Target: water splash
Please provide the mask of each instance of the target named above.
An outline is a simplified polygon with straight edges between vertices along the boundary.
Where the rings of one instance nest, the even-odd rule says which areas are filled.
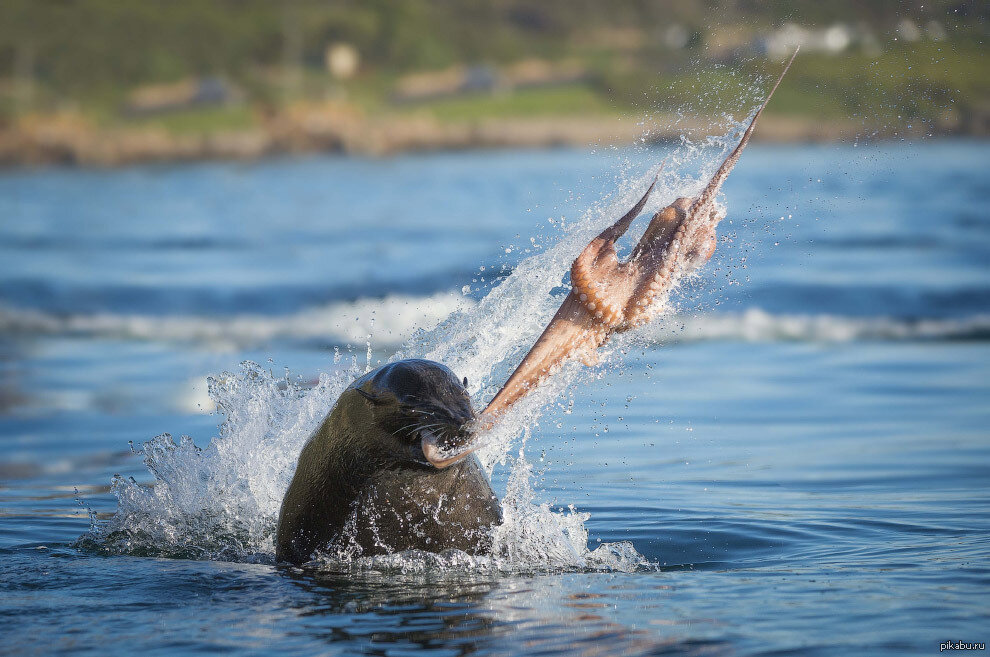
[[[458,550],[448,550],[438,554],[416,550],[356,559],[325,557],[315,560],[320,569],[338,572],[358,573],[372,571],[399,572],[406,574],[451,571],[463,571],[501,573],[517,573],[576,571],[630,572],[655,568],[653,564],[635,550],[631,542],[604,543],[593,550],[588,549],[588,533],[584,525],[591,514],[578,512],[571,505],[566,511],[554,510],[547,502],[539,502],[532,486],[532,467],[525,458],[524,450],[520,449],[513,462],[507,492],[502,501],[503,523],[494,530],[492,552],[488,555],[471,555]]]
[[[225,419],[207,447],[201,449],[186,435],[177,442],[166,433],[143,444],[143,459],[156,481],[150,488],[118,476],[112,481],[112,491],[118,498],[118,511],[107,523],[93,527],[92,537],[103,552],[225,560],[270,561],[274,551],[273,534],[278,510],[294,470],[299,451],[358,369],[355,363],[322,375],[314,388],[306,389],[285,377],[278,377],[255,363],[245,362],[238,374],[224,374],[210,380],[209,393]]]
[[[302,446],[348,383],[363,372],[364,366],[353,359],[324,374],[310,390],[285,377],[278,377],[254,363],[244,363],[239,374],[224,374],[210,381],[210,395],[225,418],[218,435],[204,448],[197,447],[191,438],[163,435],[145,443],[142,453],[156,484],[149,487],[118,477],[112,482],[119,510],[108,522],[96,523],[80,545],[105,552],[192,558],[271,562],[274,551],[273,537],[279,509]],[[598,377],[602,372],[572,363],[512,410],[500,423],[479,455],[489,474],[499,463],[512,470],[503,503],[504,523],[495,530],[492,555],[479,558],[456,552],[436,555],[414,552],[341,561],[323,560],[327,569],[380,569],[413,572],[419,569],[523,570],[548,569],[633,570],[649,566],[629,542],[606,544],[589,551],[585,512],[553,510],[533,489],[531,467],[525,457],[526,437],[547,405],[562,397],[578,379]],[[656,171],[641,171],[618,181],[616,194],[602,199],[561,233],[555,246],[521,261],[513,272],[476,305],[463,305],[435,328],[417,332],[393,357],[415,356],[443,362],[471,382],[470,391],[478,406],[491,396],[542,330],[566,293],[564,277],[572,260],[589,239],[633,205]],[[669,157],[652,202],[644,211],[649,214],[679,197],[697,194],[734,143],[735,133],[696,144],[685,141]],[[679,176],[676,171],[700,164],[700,177]],[[605,351],[603,361],[614,364],[621,350],[614,347]]]

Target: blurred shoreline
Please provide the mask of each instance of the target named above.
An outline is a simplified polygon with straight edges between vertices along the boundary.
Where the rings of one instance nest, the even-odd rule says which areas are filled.
[[[47,165],[109,167],[151,162],[258,159],[302,153],[331,153],[364,157],[458,149],[579,147],[703,140],[728,133],[756,107],[792,52],[801,51],[754,137],[760,141],[793,143],[919,139],[946,136],[990,136],[990,79],[986,74],[987,11],[978,2],[939,0],[896,7],[840,0],[832,3],[653,3],[481,2],[471,8],[413,0],[391,3],[263,2],[259,0],[178,1],[158,7],[90,0],[67,3],[9,0],[0,7],[0,167]]]
[[[297,106],[257,121],[255,127],[190,134],[174,133],[157,126],[97,127],[77,114],[68,113],[33,117],[0,131],[0,167],[51,165],[90,167],[112,167],[143,163],[224,160],[252,160],[294,154],[330,153],[368,157],[388,156],[401,153],[464,149],[578,147],[671,142],[726,132],[726,121],[713,117],[653,116],[648,119],[631,115],[589,116],[492,117],[457,121],[442,121],[430,116],[401,116],[365,117],[332,104],[315,106]],[[988,136],[986,117],[961,124],[936,126],[916,122],[898,126],[872,127],[859,121],[768,114],[762,119],[755,140],[778,143],[812,143],[859,140],[918,139],[939,136]]]

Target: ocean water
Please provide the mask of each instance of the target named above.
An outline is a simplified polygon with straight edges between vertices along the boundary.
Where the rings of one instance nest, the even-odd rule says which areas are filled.
[[[974,141],[749,147],[723,189],[727,214],[713,262],[675,291],[664,319],[612,344],[598,368],[569,367],[512,419],[482,455],[507,512],[492,558],[413,554],[291,568],[273,563],[270,529],[300,446],[352,376],[402,355],[438,358],[466,377],[479,407],[491,396],[560,303],[569,261],[589,236],[627,210],[662,160],[668,160],[652,208],[697,189],[732,140],[716,139],[672,148],[472,152],[368,160],[325,157],[255,163],[151,166],[105,171],[51,169],[0,173],[0,633],[6,653],[181,654],[616,654],[758,655],[933,654],[944,641],[986,641],[990,618],[990,191],[990,144]]]

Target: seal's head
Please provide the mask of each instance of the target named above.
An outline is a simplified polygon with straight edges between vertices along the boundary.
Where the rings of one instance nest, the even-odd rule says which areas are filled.
[[[276,532],[276,559],[303,564],[319,549],[348,552],[353,549],[367,555],[414,549],[437,551],[456,549],[477,553],[491,548],[491,527],[501,522],[501,508],[477,459],[465,457],[476,447],[471,437],[476,418],[465,387],[446,366],[426,360],[405,360],[387,364],[355,380],[340,396],[332,410],[304,446],[282,505]]]
[[[439,363],[420,359],[408,359],[385,365],[354,381],[348,389],[364,398],[373,425],[380,429],[379,440],[384,442],[379,447],[404,460],[444,469],[467,454],[463,447],[470,444],[476,418],[469,395],[464,385],[449,368]]]

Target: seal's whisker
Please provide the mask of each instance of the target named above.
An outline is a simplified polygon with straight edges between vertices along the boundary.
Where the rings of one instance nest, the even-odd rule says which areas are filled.
[[[397,429],[397,432],[402,432],[407,430],[413,427],[413,432],[418,431],[417,425],[420,423],[416,422],[412,422]]]
[[[422,427],[420,430],[426,430],[436,428],[442,428],[444,425],[441,423],[432,423]]]

